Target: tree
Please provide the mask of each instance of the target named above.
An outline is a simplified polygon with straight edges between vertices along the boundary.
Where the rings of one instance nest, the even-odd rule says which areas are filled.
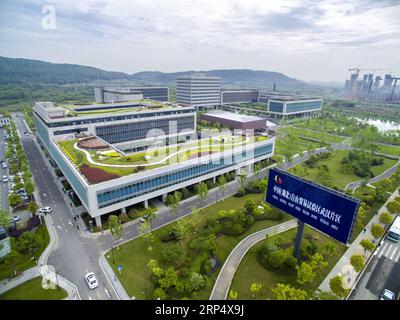
[[[257,179],[259,179],[259,176],[262,169],[262,167],[261,163],[258,163],[254,165],[254,172],[256,175]]]
[[[360,272],[364,267],[365,265],[364,257],[361,255],[354,255],[350,258],[350,262],[356,272]]]
[[[31,213],[33,217],[35,215],[38,208],[38,206],[34,201],[32,201],[30,202],[29,203],[27,208]]]
[[[159,265],[157,261],[158,260],[150,259],[147,265],[147,266],[151,272],[157,279],[157,280],[163,276],[164,276],[164,271]]]
[[[171,213],[174,215],[176,214],[181,202],[182,195],[179,191],[175,191],[172,195],[168,195],[166,201],[167,207],[168,205],[171,209]]]
[[[296,266],[297,274],[297,282],[302,285],[309,283],[313,281],[316,275],[316,274],[315,270],[311,264],[304,262],[302,262],[300,266]]]
[[[208,194],[208,188],[206,183],[202,182],[200,182],[197,186],[197,193],[200,199],[204,201]]]
[[[371,228],[371,234],[373,235],[375,239],[378,239],[383,236],[383,235],[385,231],[381,224],[373,224]]]
[[[110,230],[110,232],[116,241],[118,241],[120,238],[122,234],[122,225],[120,221],[116,215],[110,215],[108,219],[109,226]],[[114,246],[112,247],[113,263],[115,264],[114,250]]]
[[[30,231],[26,231],[20,236],[16,242],[16,247],[18,252],[23,253],[29,250],[30,253],[31,251],[31,250],[37,246],[37,244],[35,240],[35,235],[34,233]]]
[[[227,181],[225,177],[225,175],[221,175],[218,179],[218,188],[221,193],[222,198],[227,188]],[[218,199],[218,191],[217,193],[217,201]]]
[[[181,245],[183,246],[184,241],[187,236],[188,235],[190,230],[190,226],[187,222],[182,219],[178,219],[180,220],[177,220],[175,227],[174,225],[174,230],[176,237],[177,240],[180,240]]]
[[[173,267],[169,267],[165,272],[163,277],[158,280],[160,287],[166,290],[167,289],[171,287],[176,285],[178,277],[177,273]]]
[[[228,299],[231,300],[237,300],[238,298],[238,292],[236,291],[231,290],[229,291],[229,295]]]
[[[35,185],[31,179],[26,179],[24,183],[24,188],[27,194],[30,196],[32,195],[35,189]]]
[[[167,295],[164,289],[163,289],[159,287],[160,288],[155,289],[154,293],[153,294],[153,298],[159,300],[157,299],[161,300],[165,300],[167,299]]]
[[[9,201],[10,206],[14,208],[18,206],[22,203],[22,201],[19,195],[18,195],[14,193],[11,193],[13,194],[9,195],[8,201]]]
[[[364,251],[364,255],[365,255],[367,251],[373,252],[372,251],[374,250],[375,246],[373,242],[371,240],[367,239],[364,239],[360,241],[360,245],[363,247]]]
[[[2,226],[6,228],[9,224],[10,217],[9,213],[5,210],[4,209],[0,209],[0,226]]]
[[[150,208],[152,207],[148,207],[143,211],[143,215],[146,216],[146,220],[149,222],[150,228],[150,234],[152,231],[152,224],[157,215],[156,214],[156,209]]]
[[[400,213],[400,203],[396,201],[392,201],[388,203],[387,206],[388,211],[392,214],[396,214]]]
[[[278,283],[276,287],[271,289],[274,299],[279,300],[305,300],[307,299],[307,295],[306,291],[292,287],[288,284],[284,284]]]
[[[255,282],[250,285],[250,292],[251,292],[254,299],[256,298],[256,294],[260,291],[263,285],[261,283]]]
[[[334,243],[330,241],[323,246],[323,252],[327,257],[331,257],[336,251],[336,247]]]
[[[191,292],[194,291],[200,290],[201,288],[205,286],[205,277],[202,275],[196,272],[192,272],[189,280],[187,284],[186,285],[186,289]]]
[[[151,231],[151,229],[150,222],[146,220],[138,227],[139,234],[142,236],[143,241],[148,245],[148,251],[152,251],[152,248],[151,243],[155,240],[155,236]]]
[[[344,286],[344,283],[343,276],[339,275],[337,275],[330,280],[330,288],[334,294],[341,298],[345,298],[346,297],[348,293],[348,288],[347,290]]]
[[[380,215],[380,222],[384,224],[384,225],[388,225],[392,223],[393,219],[392,215],[390,213],[386,212],[385,212]]]
[[[238,176],[240,187],[243,188],[244,188],[245,184],[247,180],[247,175],[245,174],[241,174]]]
[[[329,264],[328,263],[324,258],[322,255],[317,252],[315,254],[310,257],[310,264],[316,272],[317,271],[321,269],[326,268],[327,268]]]

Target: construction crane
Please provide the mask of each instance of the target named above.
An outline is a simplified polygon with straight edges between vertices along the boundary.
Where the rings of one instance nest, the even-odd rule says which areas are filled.
[[[394,96],[395,91],[397,83],[397,80],[400,80],[400,77],[392,77],[393,80],[394,78],[394,82],[391,93],[390,100],[391,101],[393,102]]]

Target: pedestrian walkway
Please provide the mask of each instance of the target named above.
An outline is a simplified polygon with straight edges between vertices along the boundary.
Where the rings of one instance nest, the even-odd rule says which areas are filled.
[[[379,218],[380,214],[388,211],[386,207],[387,203],[394,200],[395,198],[399,196],[399,187],[392,194],[385,203],[372,218],[369,222],[364,231],[361,232],[349,247],[320,285],[319,289],[323,291],[330,291],[330,287],[329,283],[332,278],[338,275],[342,275],[345,279],[346,285],[349,288],[353,288],[357,282],[360,274],[355,272],[354,269],[350,263],[350,258],[355,254],[364,255],[364,250],[360,243],[361,240],[366,239],[370,239],[371,241],[375,241],[370,231],[373,224],[380,224]],[[387,256],[391,259],[395,259],[399,260],[400,256],[400,252],[397,253],[391,250],[390,245],[385,244],[372,254],[379,254]],[[370,258],[372,253],[368,253],[365,257],[366,261]]]
[[[384,242],[374,253],[373,255],[378,257],[379,258],[384,257],[389,260],[390,260],[395,263],[399,262],[400,256],[400,248],[392,243]]]
[[[297,220],[291,220],[281,224],[255,232],[242,240],[237,245],[231,252],[220,271],[211,294],[210,300],[226,300],[227,298],[231,283],[238,267],[249,249],[258,242],[266,238],[266,235],[273,235],[284,232],[297,227]]]

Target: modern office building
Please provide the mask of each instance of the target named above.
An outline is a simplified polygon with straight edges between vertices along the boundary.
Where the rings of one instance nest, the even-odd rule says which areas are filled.
[[[201,119],[208,121],[212,123],[219,123],[228,127],[231,129],[243,130],[250,130],[248,129],[256,130],[267,129],[267,120],[264,118],[253,116],[218,110],[218,111],[211,112],[201,115]]]
[[[95,218],[97,227],[101,225],[101,216],[117,210],[124,213],[129,206],[142,203],[146,208],[150,199],[157,198],[164,201],[168,193],[187,187],[209,179],[215,179],[220,175],[234,171],[238,173],[251,170],[254,163],[272,157],[274,150],[274,138],[237,135],[216,137],[186,141],[189,137],[193,137],[196,129],[196,114],[194,108],[160,103],[148,104],[144,102],[63,106],[48,102],[37,102],[34,107],[34,117],[39,141],[43,144],[78,196],[91,217]]]
[[[259,98],[259,90],[255,89],[239,89],[235,90],[231,89],[225,89],[221,90],[221,105],[228,104],[253,103],[257,103]]]
[[[138,87],[140,86],[130,87],[121,87],[113,86],[111,87],[97,86],[94,88],[95,92],[95,102],[100,103],[116,102],[137,100],[148,99],[167,102],[169,99],[169,88],[166,86],[146,86]]]
[[[218,77],[213,77],[202,74],[190,74],[192,75],[178,77],[176,81],[176,102],[182,105],[189,106],[197,108],[219,106],[221,102],[221,79]]]
[[[268,98],[267,109],[269,113],[278,117],[288,117],[301,115],[310,116],[314,116],[318,114],[322,109],[323,99],[319,97],[306,97],[284,96],[269,96]]]

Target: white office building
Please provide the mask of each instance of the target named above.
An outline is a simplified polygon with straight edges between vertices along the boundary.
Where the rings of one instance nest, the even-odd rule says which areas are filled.
[[[191,74],[193,75],[178,77],[176,81],[176,100],[178,104],[189,106],[197,108],[204,107],[211,107],[220,105],[221,93],[221,79],[218,77],[213,77],[202,74]]]

